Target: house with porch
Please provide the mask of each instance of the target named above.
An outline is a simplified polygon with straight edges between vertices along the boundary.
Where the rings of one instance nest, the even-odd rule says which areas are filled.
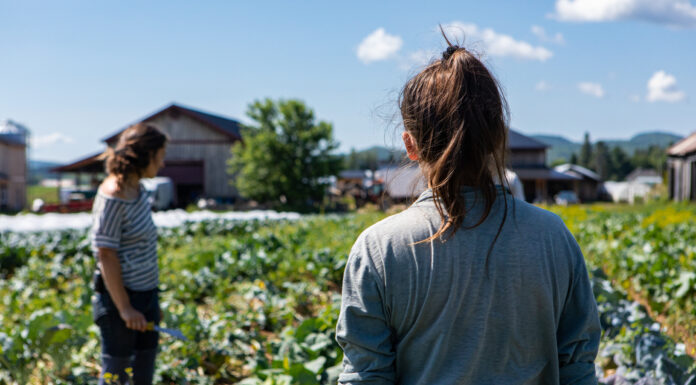
[[[523,185],[525,200],[529,202],[548,202],[561,190],[575,190],[574,182],[580,180],[580,177],[555,171],[546,165],[546,152],[549,146],[535,139],[510,129],[508,137],[508,166],[519,178]]]

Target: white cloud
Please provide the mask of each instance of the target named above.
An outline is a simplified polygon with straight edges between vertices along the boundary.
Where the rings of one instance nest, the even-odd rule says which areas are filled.
[[[551,85],[546,82],[542,80],[535,85],[535,90],[538,91],[543,92],[551,89]]]
[[[390,35],[385,32],[384,28],[378,28],[364,39],[357,48],[357,57],[366,64],[371,62],[385,60],[391,57],[399,51],[403,44],[401,37],[394,35]]]
[[[561,33],[557,33],[552,36],[547,33],[544,28],[536,25],[533,25],[531,28],[532,33],[536,36],[543,42],[549,42],[559,44],[564,44],[565,42],[563,35]]]
[[[472,42],[481,42],[486,54],[493,56],[505,57],[509,56],[521,59],[545,61],[552,57],[553,53],[549,50],[540,46],[533,46],[526,42],[517,40],[508,35],[498,33],[489,28],[483,29],[474,24],[458,22],[454,22],[442,26],[448,37],[467,43],[468,48]]]
[[[665,71],[661,70],[655,73],[649,80],[647,84],[648,93],[645,99],[650,102],[662,101],[669,102],[676,102],[684,99],[686,95],[684,92],[678,90],[676,86],[677,84],[676,79],[673,75],[667,74]]]
[[[36,148],[48,147],[52,145],[59,144],[66,144],[75,142],[72,138],[61,133],[55,132],[50,134],[31,137],[31,145]]]
[[[578,89],[582,92],[589,95],[593,96],[597,98],[602,98],[604,95],[604,91],[602,85],[597,83],[587,82],[582,82],[578,84]]]
[[[623,20],[640,20],[677,27],[696,27],[696,6],[692,5],[689,0],[557,0],[555,6],[555,14],[550,16],[563,21],[592,22]]]

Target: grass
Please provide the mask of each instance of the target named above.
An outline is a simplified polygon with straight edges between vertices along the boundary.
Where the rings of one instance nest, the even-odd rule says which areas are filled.
[[[27,202],[30,206],[35,199],[42,199],[46,203],[59,203],[58,188],[54,187],[49,187],[37,185],[27,186]]]

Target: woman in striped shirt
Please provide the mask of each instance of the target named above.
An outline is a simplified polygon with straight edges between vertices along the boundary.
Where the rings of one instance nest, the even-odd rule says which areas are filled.
[[[98,259],[98,269],[95,276],[94,318],[101,331],[102,353],[102,373],[99,384],[104,384],[106,372],[125,381],[131,374],[134,384],[151,384],[158,342],[158,333],[148,329],[148,321],[157,324],[161,318],[158,295],[157,231],[151,217],[151,206],[148,195],[140,183],[141,178],[154,177],[163,165],[167,136],[151,124],[140,123],[126,129],[120,136],[116,147],[108,149],[104,156],[108,175],[99,188],[93,207],[92,247]]]

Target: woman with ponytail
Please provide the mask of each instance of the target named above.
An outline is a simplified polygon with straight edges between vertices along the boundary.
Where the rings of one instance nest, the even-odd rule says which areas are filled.
[[[138,123],[122,132],[115,147],[109,148],[103,157],[108,175],[100,186],[93,207],[92,247],[98,260],[95,281],[94,319],[100,329],[102,346],[102,371],[99,384],[108,383],[109,379],[120,378],[115,383],[132,383],[138,385],[152,383],[159,334],[150,328],[161,320],[158,295],[159,273],[157,255],[157,230],[152,220],[150,200],[139,179],[154,177],[163,165],[167,138],[158,128],[146,123]]]
[[[344,351],[343,372],[339,377],[339,384],[596,384],[594,362],[601,332],[597,310],[584,260],[577,242],[558,216],[512,197],[506,187],[495,183],[505,180],[505,157],[508,128],[507,106],[499,84],[483,63],[471,52],[447,41],[448,47],[441,57],[405,84],[399,101],[404,128],[403,139],[409,159],[419,164],[429,187],[409,208],[370,227],[359,236],[350,253],[344,275],[341,311],[337,326],[337,340]]]

